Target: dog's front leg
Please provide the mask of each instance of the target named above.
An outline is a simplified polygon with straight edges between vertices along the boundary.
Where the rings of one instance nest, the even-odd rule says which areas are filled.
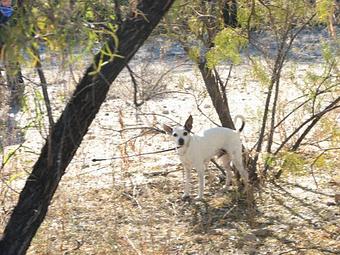
[[[182,199],[185,200],[189,198],[190,197],[190,193],[191,177],[191,168],[192,168],[191,166],[187,164],[183,164],[185,172],[184,190],[184,195],[183,193]]]

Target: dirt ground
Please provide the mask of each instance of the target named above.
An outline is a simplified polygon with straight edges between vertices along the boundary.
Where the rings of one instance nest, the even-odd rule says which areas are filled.
[[[222,186],[216,181],[208,182],[205,202],[184,202],[180,200],[181,192],[181,176],[172,174],[165,177],[149,177],[145,183],[126,185],[124,187],[114,184],[110,187],[104,188],[95,187],[93,178],[80,177],[81,184],[75,185],[74,178],[65,178],[50,208],[50,212],[32,245],[29,254],[339,254],[339,207],[334,204],[334,181],[323,176],[319,177],[326,182],[322,182],[317,190],[311,178],[290,178],[286,181],[268,185],[256,194],[257,202],[255,207],[249,207],[241,196],[236,192],[223,192]]]

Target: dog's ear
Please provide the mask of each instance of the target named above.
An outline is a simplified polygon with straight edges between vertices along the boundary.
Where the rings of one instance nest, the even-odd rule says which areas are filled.
[[[166,133],[171,135],[173,131],[173,129],[169,126],[168,126],[165,124],[163,124],[163,129]]]
[[[191,131],[193,122],[193,118],[191,114],[186,121],[184,126],[187,131]]]

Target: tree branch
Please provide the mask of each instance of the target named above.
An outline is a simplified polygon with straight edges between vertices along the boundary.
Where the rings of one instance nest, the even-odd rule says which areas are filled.
[[[299,147],[301,143],[312,129],[318,122],[323,116],[324,115],[330,111],[334,110],[335,109],[340,108],[340,106],[332,106],[329,108],[327,107],[328,109],[318,114],[316,114],[314,119],[310,125],[308,126],[295,143],[292,147],[291,149],[292,151],[296,151]],[[336,102],[334,101],[331,105]],[[338,102],[340,100],[335,100]],[[340,97],[338,98],[339,99],[340,99]]]
[[[274,155],[277,155],[278,153],[291,138],[296,134],[306,125],[310,122],[313,121],[313,123],[308,127],[310,127],[308,131],[307,132],[307,128],[305,131],[300,137],[298,140],[302,140],[298,142],[298,146],[310,130],[322,116],[330,111],[340,107],[335,105],[340,101],[340,97],[339,97],[335,100],[322,111],[312,116],[306,120],[287,137],[281,144],[274,153]],[[315,123],[314,122],[315,119],[317,119]],[[293,149],[294,145],[292,148]]]
[[[128,69],[130,77],[131,77],[131,80],[133,84],[134,93],[133,96],[133,101],[136,108],[137,108],[145,103],[143,102],[145,101],[138,102],[138,85],[136,80],[134,76],[134,72],[132,70],[129,66],[130,65],[126,65],[127,70]]]

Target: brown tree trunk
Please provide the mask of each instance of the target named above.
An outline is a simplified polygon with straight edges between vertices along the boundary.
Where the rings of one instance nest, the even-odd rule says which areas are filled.
[[[123,57],[118,57],[111,59],[105,55],[104,61],[100,61],[100,53],[95,57],[94,62],[87,70],[81,82],[77,85],[76,89],[58,121],[54,126],[29,177],[20,195],[18,203],[14,209],[0,241],[0,255],[25,255],[31,241],[45,217],[48,207],[67,166],[68,166],[95,116],[104,100],[111,84],[132,57],[150,34],[174,1],[175,0],[141,0],[137,6],[139,15],[131,14],[122,24],[116,34],[120,45],[116,47],[113,39],[109,40],[108,44],[112,51]],[[105,63],[99,73],[94,73],[99,63]]]
[[[225,0],[222,10],[224,23],[225,27],[231,27],[235,28],[238,26],[237,13],[238,6],[237,5],[237,1],[235,0]]]
[[[204,80],[205,85],[211,99],[214,107],[219,117],[221,123],[223,127],[232,128],[230,129],[235,129],[233,121],[231,117],[228,102],[224,100],[222,93],[220,90],[218,82],[215,76],[212,72],[206,65],[206,64],[203,60],[198,66]]]

